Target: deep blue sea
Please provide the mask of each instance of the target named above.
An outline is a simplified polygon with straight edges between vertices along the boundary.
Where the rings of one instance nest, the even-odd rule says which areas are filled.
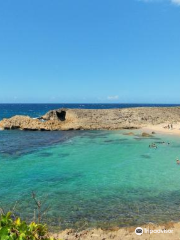
[[[31,195],[33,190],[42,202],[42,211],[48,208],[43,220],[51,226],[59,229],[74,228],[105,227],[139,225],[150,222],[159,223],[172,220],[176,221],[180,219],[180,166],[176,164],[176,157],[180,158],[180,136],[157,135],[147,138],[141,138],[141,130],[134,130],[134,136],[123,135],[126,131],[65,131],[45,132],[39,131],[35,132],[29,131],[11,130],[13,131],[0,131],[0,207],[7,211],[12,209],[16,202],[15,214],[28,221],[37,219],[37,210]],[[35,117],[42,115],[49,110],[62,107],[81,108],[112,108],[146,106],[148,105],[102,104],[79,104],[75,105],[61,104],[0,104],[0,118],[8,117],[18,114],[29,115]],[[157,143],[158,149],[148,148],[151,143]]]

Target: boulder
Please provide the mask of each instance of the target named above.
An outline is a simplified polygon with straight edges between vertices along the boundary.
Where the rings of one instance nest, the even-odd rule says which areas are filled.
[[[124,133],[123,135],[133,136],[136,135],[132,132],[127,132],[129,133]]]
[[[145,132],[143,132],[142,135],[142,137],[151,137],[153,136]]]

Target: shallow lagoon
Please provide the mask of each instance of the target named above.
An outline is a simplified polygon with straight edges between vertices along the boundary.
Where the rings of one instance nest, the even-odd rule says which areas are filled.
[[[0,131],[0,203],[4,209],[10,209],[17,200],[16,212],[25,219],[33,220],[35,206],[30,194],[34,190],[43,202],[43,208],[49,208],[44,220],[52,226],[61,226],[62,228],[95,227],[103,227],[137,225],[149,222],[160,222],[172,220],[179,220],[180,214],[180,166],[176,165],[176,158],[180,156],[180,138],[177,136],[156,135],[152,138],[143,138],[138,135],[140,131],[135,131],[136,136],[129,136],[123,135],[124,131],[87,131],[55,132],[33,132],[11,131]],[[170,142],[170,145],[157,144],[158,148],[154,149],[149,148],[149,143],[162,141]]]

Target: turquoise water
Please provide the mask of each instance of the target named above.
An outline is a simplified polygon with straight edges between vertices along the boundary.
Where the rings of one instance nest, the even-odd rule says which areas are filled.
[[[43,202],[42,210],[48,207],[44,220],[52,226],[61,226],[61,228],[96,227],[103,227],[136,225],[149,222],[160,222],[172,220],[179,220],[180,216],[180,167],[176,163],[176,158],[180,156],[180,138],[176,136],[154,135],[153,138],[141,138],[138,131],[135,131],[136,136],[127,136],[122,134],[126,131],[101,131],[57,132],[33,132],[11,131],[0,131],[0,205],[7,210],[11,208],[17,200],[16,213],[26,219],[33,220],[35,206],[30,194],[33,190]],[[157,142],[157,150],[148,147],[152,142]],[[158,143],[163,141],[169,142],[170,145]]]

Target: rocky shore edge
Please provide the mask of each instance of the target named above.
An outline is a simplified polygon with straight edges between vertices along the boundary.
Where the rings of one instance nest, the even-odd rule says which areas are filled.
[[[122,240],[150,240],[148,239],[157,240],[179,240],[180,238],[180,223],[169,222],[161,225],[157,225],[152,223],[141,226],[122,228],[115,227],[111,229],[107,230],[100,229],[89,229],[81,231],[77,231],[69,229],[63,231],[59,233],[50,234],[53,235],[51,236],[58,238],[56,239],[69,240]],[[144,230],[142,235],[137,235],[134,230],[138,227],[140,227]]]
[[[153,126],[161,124],[169,124],[180,123],[180,107],[144,107],[140,108],[113,109],[65,109],[63,108],[49,111],[44,115],[38,118],[32,118],[28,116],[24,116],[20,115],[14,116],[8,119],[6,118],[0,121],[0,130],[11,130],[15,129],[37,131],[35,130],[46,131],[69,130],[106,130],[129,129],[137,129],[149,126]]]

